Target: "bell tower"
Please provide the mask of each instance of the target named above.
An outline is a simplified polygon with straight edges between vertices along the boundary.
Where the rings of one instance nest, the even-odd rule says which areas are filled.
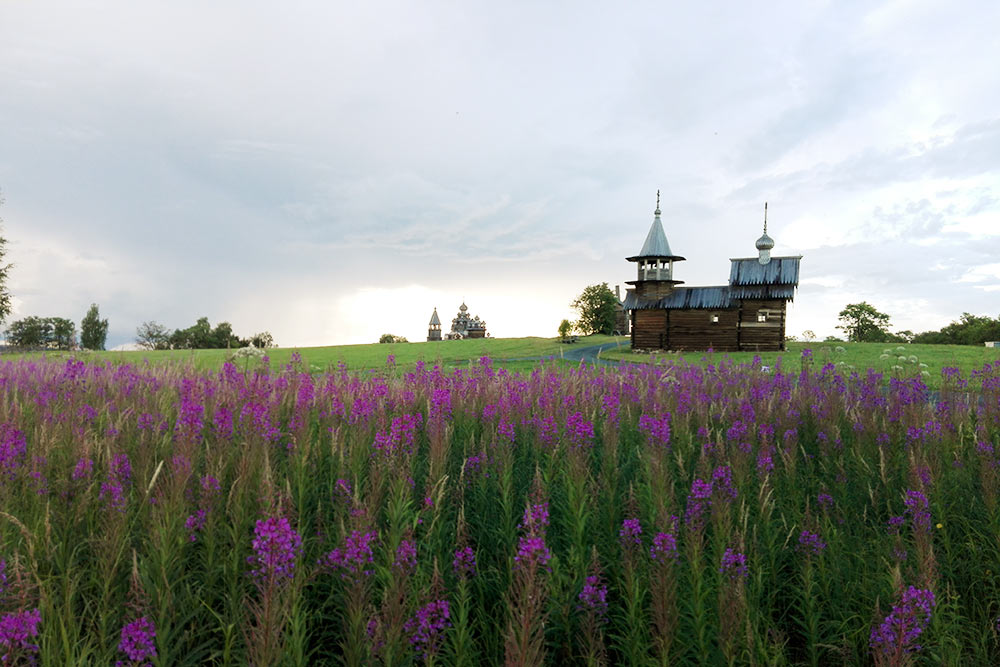
[[[636,297],[661,298],[668,296],[675,286],[684,282],[673,279],[673,264],[677,261],[685,261],[684,257],[673,255],[663,229],[660,206],[660,193],[658,189],[656,208],[654,212],[654,218],[640,253],[626,259],[637,264],[637,279],[626,283],[635,286]]]
[[[441,323],[435,307],[429,322],[429,325],[427,341],[438,341],[442,340]]]

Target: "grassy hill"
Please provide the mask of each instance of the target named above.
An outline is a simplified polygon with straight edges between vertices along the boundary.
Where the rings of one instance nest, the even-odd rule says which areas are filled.
[[[628,337],[592,336],[582,338],[573,346],[562,344],[555,338],[480,339],[453,341],[352,345],[298,348],[275,348],[267,351],[271,368],[278,368],[290,362],[293,354],[297,352],[312,371],[323,371],[343,365],[354,371],[385,368],[388,355],[393,355],[396,367],[403,370],[410,369],[419,361],[447,369],[465,367],[483,355],[490,357],[497,366],[519,371],[528,371],[538,363],[537,359],[552,359],[569,367],[576,362],[559,361],[568,350],[617,341],[619,349],[602,353],[601,359],[632,363],[663,363],[680,360],[698,364],[718,363],[727,358],[738,364],[749,363],[758,355],[762,366],[799,370],[804,350],[811,350],[815,369],[832,362],[841,372],[864,371],[870,368],[888,375],[911,376],[924,370],[926,383],[933,388],[940,387],[942,367],[958,367],[965,378],[985,364],[1000,362],[1000,349],[975,346],[865,343],[813,343],[789,342],[787,351],[755,353],[750,352],[730,353],[699,352],[638,354],[630,352]],[[64,356],[91,361],[107,360],[124,363],[176,363],[202,369],[215,369],[234,354],[232,350],[170,350],[166,351],[65,352],[47,353],[48,358]],[[41,353],[3,355],[2,359],[42,356]],[[239,364],[249,364],[253,361],[237,360]]]
[[[394,356],[396,367],[411,368],[419,361],[444,367],[462,367],[483,356],[487,356],[506,367],[529,368],[540,358],[552,357],[558,359],[571,347],[554,338],[527,337],[504,339],[491,338],[450,341],[352,345],[294,348],[274,348],[267,351],[271,367],[278,368],[290,362],[292,355],[298,353],[306,365],[318,372],[342,364],[351,370],[364,370],[385,367],[389,355]],[[171,363],[188,364],[200,369],[213,369],[221,367],[225,360],[233,356],[234,350],[213,350],[112,351],[100,352],[46,352],[47,357],[64,356],[90,361],[103,360],[124,363]],[[581,337],[573,348],[619,341],[627,347],[628,337],[598,336]],[[5,354],[3,359],[39,356],[43,353]]]

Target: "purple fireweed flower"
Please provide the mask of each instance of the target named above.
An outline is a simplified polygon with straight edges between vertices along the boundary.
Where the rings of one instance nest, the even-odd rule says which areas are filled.
[[[94,464],[92,458],[80,458],[77,462],[71,475],[71,479],[75,481],[87,478],[92,474]]]
[[[819,555],[826,548],[826,544],[821,540],[820,536],[807,530],[803,530],[800,534],[798,542],[799,542],[798,550],[807,555]]]
[[[417,556],[417,550],[415,545],[411,540],[403,539],[397,548],[393,566],[404,572],[412,572],[416,566]]]
[[[117,481],[112,480],[101,484],[99,498],[108,500],[109,507],[119,512],[125,512],[127,502],[123,485]]]
[[[126,453],[118,453],[113,456],[110,467],[108,478],[123,484],[131,481],[132,472],[131,463]]]
[[[450,612],[448,600],[434,600],[418,609],[415,615],[404,624],[404,631],[411,633],[410,643],[419,655],[435,655],[440,647],[442,633],[450,626]]]
[[[350,503],[353,493],[353,489],[351,484],[348,480],[341,478],[336,480],[334,488],[334,498]]]
[[[17,612],[4,614],[0,619],[0,648],[5,652],[0,658],[1,664],[7,664],[8,658],[16,651],[22,653],[37,653],[39,649],[37,645],[29,643],[28,640],[38,635],[38,626],[41,621],[40,610],[36,608],[30,611]]]
[[[929,625],[933,608],[936,603],[934,593],[928,589],[919,589],[911,585],[903,594],[899,604],[894,605],[891,612],[880,625],[872,629],[870,636],[870,645],[872,649],[885,655],[896,653],[900,649],[905,653],[911,653],[921,650],[922,646],[915,642]]]
[[[650,548],[650,556],[653,561],[661,563],[676,562],[678,558],[676,539],[675,535],[668,533],[660,532],[654,536],[652,544]]]
[[[647,443],[668,449],[670,448],[671,428],[671,413],[664,413],[662,417],[658,418],[644,414],[639,417],[639,430],[647,435]]]
[[[834,503],[833,497],[829,494],[820,492],[817,497],[817,502],[820,507],[825,510],[828,510],[832,508]]]
[[[513,443],[516,437],[515,423],[502,417],[501,416],[497,428],[497,432],[500,437],[508,442]]]
[[[205,509],[200,509],[194,514],[188,516],[185,522],[185,526],[189,533],[189,541],[193,542],[197,541],[197,533],[203,530],[206,522],[207,512]]]
[[[745,579],[748,575],[747,558],[745,554],[736,551],[728,547],[723,556],[719,572],[727,576],[731,580]]]
[[[295,561],[301,550],[302,541],[300,536],[292,527],[286,517],[278,516],[256,521],[252,546],[255,553],[246,559],[253,567],[250,573],[264,584],[268,582],[280,583],[291,578],[294,573]]]
[[[210,497],[213,496],[221,491],[221,486],[218,480],[214,477],[210,475],[205,475],[200,480],[202,491]]]
[[[573,412],[567,416],[566,423],[566,431],[571,447],[584,448],[591,446],[594,438],[594,431],[593,424],[584,418],[581,412]]]
[[[757,470],[760,475],[766,475],[774,471],[774,465],[771,450],[765,450],[758,453],[757,460]]]
[[[14,428],[9,423],[0,424],[0,478],[5,477],[13,479],[15,470],[21,466],[26,455],[27,447],[26,438],[22,432]]]
[[[546,545],[544,537],[532,535],[524,536],[519,539],[518,552],[515,558],[515,569],[520,569],[523,567],[527,567],[532,564],[539,566],[546,566],[551,557],[551,552]]]
[[[543,532],[549,524],[549,504],[545,501],[544,503],[534,504],[526,508],[519,528],[521,528],[532,534],[536,533]]]
[[[909,514],[913,522],[914,530],[926,532],[930,532],[931,528],[931,515],[928,509],[929,504],[927,498],[922,492],[908,489],[904,503],[907,509],[905,513]]]
[[[636,517],[631,519],[625,519],[619,532],[619,538],[623,548],[627,548],[632,545],[641,545],[641,538],[642,530],[640,522]]]
[[[691,530],[699,530],[704,527],[704,515],[707,508],[711,505],[712,487],[711,483],[705,482],[698,477],[693,481],[690,494],[688,496],[684,520],[687,527]]]
[[[733,485],[732,478],[732,472],[730,466],[719,466],[713,471],[712,484],[713,491],[720,491],[731,499],[735,499],[738,495],[737,491]]]
[[[147,413],[143,413],[138,416],[136,425],[138,430],[145,430],[149,429],[151,430],[155,423],[155,419],[154,415]]]
[[[887,522],[887,532],[891,535],[898,535],[901,527],[905,524],[905,518],[902,516],[891,516]]]
[[[342,579],[358,582],[363,577],[371,576],[373,570],[366,568],[374,562],[373,553],[373,546],[377,538],[377,533],[371,531],[363,533],[354,529],[345,539],[345,547],[332,550],[320,561],[320,565],[336,570],[341,570]]]
[[[581,611],[590,612],[594,613],[599,622],[606,620],[608,608],[607,597],[608,588],[606,584],[602,582],[599,575],[591,575],[586,578],[584,586],[578,596],[579,603],[577,609]]]
[[[704,500],[710,500],[712,495],[712,484],[709,482],[705,482],[699,478],[697,478],[693,481],[689,499]]]
[[[133,665],[138,664],[149,664],[148,659],[157,657],[155,642],[156,633],[154,625],[147,617],[143,616],[136,620],[126,624],[121,630],[118,649],[127,656],[129,663],[118,661],[116,665],[121,666],[127,664]]]
[[[461,579],[474,576],[476,572],[476,563],[475,554],[471,547],[465,546],[455,551],[452,565],[454,573]]]

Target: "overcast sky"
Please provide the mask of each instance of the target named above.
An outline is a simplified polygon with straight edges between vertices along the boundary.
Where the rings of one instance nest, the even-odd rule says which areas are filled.
[[[726,284],[730,257],[753,256],[766,200],[775,255],[802,254],[800,287],[789,315],[788,334],[833,334],[843,305],[865,300],[891,315],[894,329],[938,330],[964,312],[1000,316],[1000,3],[993,1],[699,2],[416,2],[1,1],[0,13],[0,188],[14,312],[7,322],[30,315],[82,318],[92,301],[110,321],[109,346],[130,342],[145,319],[182,329],[200,317],[231,322],[238,335],[269,329],[282,347],[373,342],[386,331],[422,341],[435,305],[447,325],[463,298],[495,336],[553,336],[572,299],[589,283],[621,284],[635,276],[626,260],[641,248],[661,189],[664,227],[674,253],[687,257],[674,274],[689,285]]]

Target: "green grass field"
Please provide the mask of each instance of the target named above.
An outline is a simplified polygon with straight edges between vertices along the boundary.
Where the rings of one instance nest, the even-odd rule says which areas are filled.
[[[979,346],[866,343],[789,342],[787,352],[759,352],[762,365],[774,367],[780,363],[785,368],[800,368],[803,350],[811,349],[815,365],[830,363],[860,371],[871,368],[884,374],[910,376],[921,371],[926,371],[925,381],[930,388],[937,388],[940,384],[942,367],[958,367],[965,377],[985,364],[1000,361],[1000,349]],[[634,354],[625,345],[621,350],[603,353],[601,358],[636,363],[662,363],[682,360],[693,363],[716,363],[727,356],[738,364],[751,362],[758,354],[753,352],[723,353],[692,352],[678,353]]]
[[[372,344],[295,348],[273,348],[266,351],[272,368],[279,368],[288,363],[294,353],[300,354],[305,364],[317,371],[324,371],[342,363],[350,370],[364,370],[384,367],[388,356],[393,354],[397,368],[410,369],[419,361],[448,368],[462,367],[483,356],[488,356],[504,366],[516,370],[530,369],[538,362],[534,359],[552,357],[559,359],[568,349],[619,341],[623,346],[628,344],[628,338],[596,335],[582,338],[572,346],[563,344],[556,338],[541,338],[535,337],[500,339],[493,338],[452,341],[400,343],[394,344]],[[173,363],[192,366],[198,369],[217,369],[234,354],[232,350],[168,350],[158,351],[56,352],[44,353],[48,358],[71,357],[86,361],[105,360],[122,363],[142,363],[147,360],[152,364]],[[27,357],[42,357],[43,353],[5,354],[2,359],[15,359]]]
[[[489,356],[495,364],[513,371],[529,371],[537,365],[537,359],[554,358],[557,363],[569,366],[575,362],[560,361],[565,352],[587,346],[616,342],[621,346],[618,350],[603,351],[601,359],[634,363],[663,363],[682,360],[691,363],[718,363],[727,357],[737,364],[750,363],[757,354],[752,352],[728,353],[701,352],[638,354],[629,351],[629,337],[597,336],[582,337],[573,346],[560,343],[558,339],[537,337],[386,344],[373,344],[296,348],[275,348],[268,351],[271,367],[276,369],[288,364],[293,353],[299,353],[305,363],[314,371],[323,371],[341,364],[354,371],[383,368],[389,354],[394,355],[397,368],[410,370],[419,361],[448,369],[467,366],[482,356]],[[965,377],[985,364],[1000,361],[1000,349],[975,346],[863,343],[789,342],[787,352],[760,352],[761,365],[800,369],[803,349],[812,350],[815,365],[833,363],[848,371],[872,368],[889,376],[896,375],[909,376],[926,371],[925,381],[931,389],[940,386],[942,367],[958,367]],[[171,350],[158,351],[46,353],[48,358],[71,357],[87,361],[102,360],[124,363],[173,363],[206,370],[219,368],[234,352],[229,350]],[[41,352],[26,355],[8,354],[1,358],[41,357]],[[237,360],[239,364],[252,362]]]

